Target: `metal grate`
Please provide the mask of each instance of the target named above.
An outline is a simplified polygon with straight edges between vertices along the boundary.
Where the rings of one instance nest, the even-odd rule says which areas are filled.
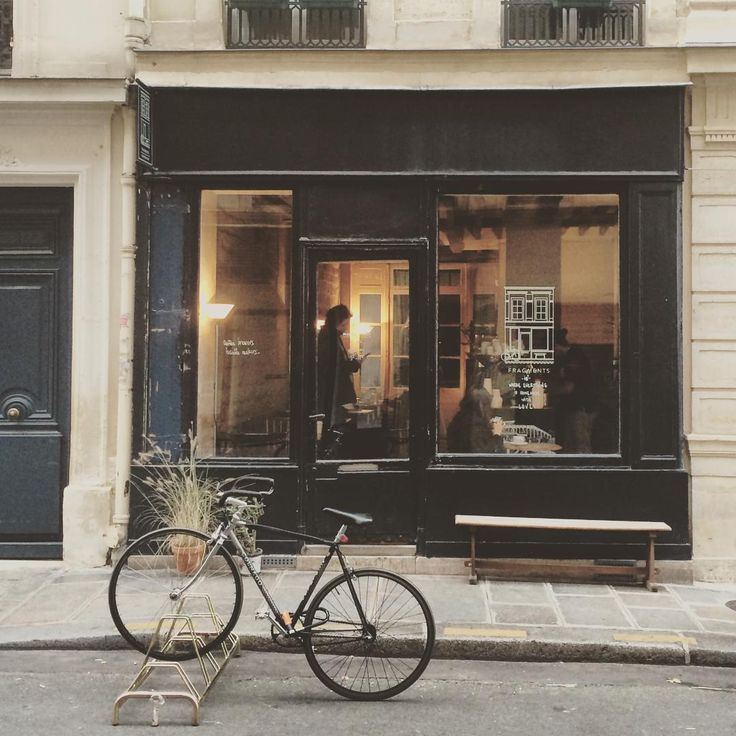
[[[600,2],[581,0],[564,3],[559,0],[502,0],[503,12],[503,46],[508,48],[519,47],[527,48],[538,47],[622,47],[643,45],[645,8],[644,0]]]
[[[296,567],[296,555],[263,555],[261,561],[263,569],[292,569]]]
[[[226,47],[231,49],[248,48],[361,48],[365,46],[365,0],[224,0],[225,33]]]
[[[0,70],[10,70],[12,61],[13,23],[13,4],[12,0],[0,0]]]

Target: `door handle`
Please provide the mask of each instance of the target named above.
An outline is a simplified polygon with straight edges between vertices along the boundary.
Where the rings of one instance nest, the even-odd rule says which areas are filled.
[[[12,405],[6,412],[6,418],[12,421],[18,421],[21,417],[21,413],[18,407]]]

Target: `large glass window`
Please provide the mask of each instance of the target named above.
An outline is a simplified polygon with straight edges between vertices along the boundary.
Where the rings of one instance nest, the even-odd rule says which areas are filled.
[[[619,452],[619,211],[617,195],[445,195],[439,202],[438,342],[438,451],[455,453],[612,454]]]
[[[290,369],[290,260],[292,241],[292,194],[287,191],[203,191],[201,203],[200,265],[200,286],[197,429],[200,454],[249,457],[287,457],[289,453]]]

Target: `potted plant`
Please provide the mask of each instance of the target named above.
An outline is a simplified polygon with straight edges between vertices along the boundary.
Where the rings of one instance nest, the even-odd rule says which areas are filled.
[[[136,464],[146,467],[146,475],[140,480],[139,489],[149,508],[143,515],[143,521],[155,526],[172,527],[182,527],[207,533],[215,526],[216,494],[235,479],[220,480],[209,478],[198,465],[196,457],[197,440],[190,430],[188,457],[173,462],[171,453],[161,448],[147,437],[149,449],[137,459]],[[193,545],[191,539],[175,535],[170,542],[171,552],[175,559],[177,570],[183,574],[189,574],[197,568],[204,556],[205,542],[197,540]]]

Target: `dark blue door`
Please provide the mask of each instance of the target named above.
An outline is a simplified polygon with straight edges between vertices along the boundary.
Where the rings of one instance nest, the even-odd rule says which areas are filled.
[[[67,482],[70,397],[71,323],[71,263],[73,190],[52,188],[0,188],[0,558],[61,558],[61,509],[62,491]]]

